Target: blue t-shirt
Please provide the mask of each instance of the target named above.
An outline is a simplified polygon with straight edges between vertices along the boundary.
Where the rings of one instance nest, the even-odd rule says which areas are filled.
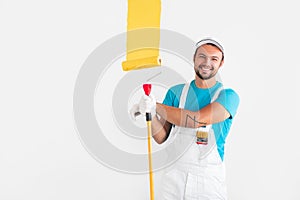
[[[223,89],[219,94],[218,98],[214,101],[221,104],[229,113],[230,117],[223,121],[212,125],[215,135],[218,151],[221,158],[223,161],[224,155],[224,149],[225,141],[230,129],[232,122],[237,110],[239,103],[239,97],[235,91],[231,89]],[[190,110],[192,111],[196,111],[201,109],[210,103],[215,93],[222,85],[219,81],[213,87],[209,88],[198,88],[195,83],[195,80],[193,80],[190,85],[187,95],[186,103],[185,104],[184,109]],[[162,104],[175,107],[179,107],[179,102],[182,91],[185,84],[180,84],[172,87],[168,90],[164,100]]]

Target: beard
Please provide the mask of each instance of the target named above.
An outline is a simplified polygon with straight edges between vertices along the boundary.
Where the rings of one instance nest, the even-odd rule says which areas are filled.
[[[198,77],[203,80],[207,80],[212,78],[216,75],[217,71],[215,71],[215,67],[212,66],[200,65],[196,68],[195,67],[195,72]],[[201,70],[203,70],[203,68],[208,69],[210,70],[208,71],[207,72],[202,74],[201,76],[200,71]],[[208,72],[210,73],[207,73]]]

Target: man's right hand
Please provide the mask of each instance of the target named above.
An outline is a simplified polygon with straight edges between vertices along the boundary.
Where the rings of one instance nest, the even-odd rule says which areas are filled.
[[[139,105],[139,110],[141,114],[145,115],[147,113],[151,113],[152,116],[156,115],[156,100],[154,96],[152,95],[146,96],[148,95],[143,95],[140,100]]]
[[[156,101],[154,96],[153,95],[147,96],[148,95],[143,95],[140,100],[139,103],[140,104],[134,104],[130,110],[129,112],[130,114],[131,119],[134,121],[136,120],[136,116],[137,117],[141,114],[145,116],[147,112],[148,113],[151,113],[152,116],[155,116],[156,114]]]

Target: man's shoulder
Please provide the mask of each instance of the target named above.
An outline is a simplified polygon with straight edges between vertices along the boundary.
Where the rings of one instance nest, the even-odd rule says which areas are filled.
[[[174,85],[171,87],[170,87],[169,91],[171,91],[176,94],[179,92],[179,94],[182,90],[185,84],[186,83],[179,83],[181,84]]]
[[[235,96],[239,98],[239,97],[238,93],[233,89],[231,88],[223,88],[221,92],[222,92],[226,95],[233,96]]]
[[[219,96],[218,100],[219,99],[223,99],[224,100],[233,103],[231,102],[236,102],[237,104],[238,105],[240,101],[240,98],[237,92],[231,88],[223,88],[220,93]]]
[[[165,100],[164,98],[163,104],[167,105],[172,106],[178,107],[179,99],[183,88],[185,84],[183,83],[175,85],[174,85],[169,88],[166,95],[165,96]]]

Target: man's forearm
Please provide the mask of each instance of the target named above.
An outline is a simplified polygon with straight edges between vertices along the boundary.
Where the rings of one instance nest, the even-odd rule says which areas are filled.
[[[194,111],[187,110],[165,105],[163,104],[157,103],[156,106],[156,110],[159,115],[170,123],[178,126],[190,128],[197,128],[203,126],[220,122],[230,117],[230,115],[228,111],[220,104],[216,102],[214,102],[209,104],[200,110],[194,112]]]
[[[174,124],[178,126],[190,128],[196,128],[202,126],[204,126],[208,124],[208,122],[201,120],[200,122],[200,112],[195,112],[178,108],[170,106],[167,106],[163,104],[157,103],[156,108],[157,113],[163,118],[172,124]]]

